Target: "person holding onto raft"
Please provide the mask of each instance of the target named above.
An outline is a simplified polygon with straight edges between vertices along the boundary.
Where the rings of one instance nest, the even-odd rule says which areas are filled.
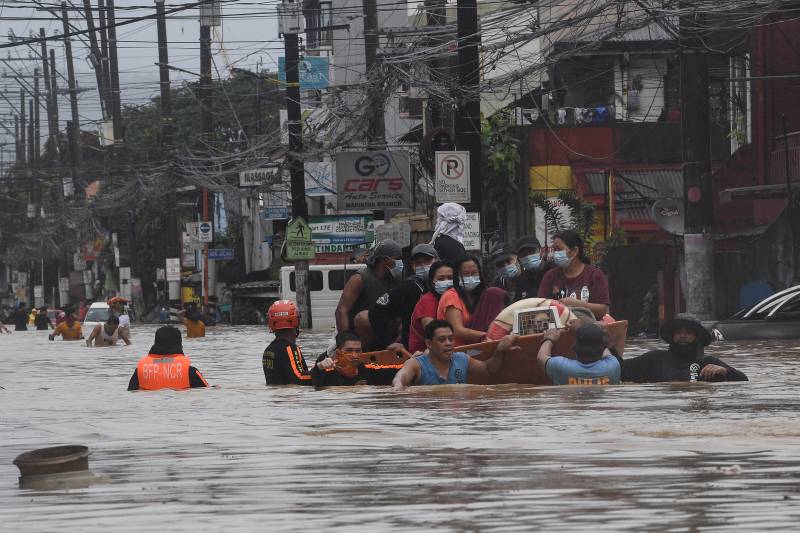
[[[262,365],[267,385],[286,385],[290,384],[311,385],[312,379],[302,353],[296,342],[299,332],[299,312],[294,302],[287,300],[280,300],[273,303],[269,308],[267,314],[269,328],[274,333],[275,338],[264,350],[262,358]]]
[[[507,303],[507,293],[502,289],[494,287],[486,288],[483,281],[479,261],[476,257],[467,256],[457,263],[454,274],[454,286],[443,294],[439,301],[436,316],[438,320],[445,320],[452,325],[455,336],[454,342],[456,347],[480,342],[486,339],[487,331],[491,323]]]
[[[420,353],[426,349],[424,338],[424,328],[436,318],[439,301],[442,294],[453,287],[454,268],[447,262],[436,262],[431,265],[426,282],[426,290],[415,306],[411,316],[407,348],[413,354]]]
[[[391,343],[400,342],[403,346],[408,346],[409,332],[412,313],[424,290],[431,266],[438,258],[436,250],[429,244],[418,244],[411,251],[411,266],[415,275],[402,281],[398,286],[379,297],[369,310],[368,314],[369,328],[372,333],[372,343],[365,341],[370,340],[360,336],[366,350],[381,350],[387,348]],[[357,317],[357,330],[363,334],[363,329],[358,327],[359,317]]]
[[[568,230],[555,234],[553,241],[553,262],[555,267],[545,273],[538,290],[538,297],[556,299],[564,305],[571,307],[584,307],[589,309],[598,320],[608,313],[610,301],[607,278],[601,270],[590,265],[584,249],[584,244],[578,233],[573,230]]]
[[[399,244],[390,239],[379,242],[367,261],[367,268],[357,272],[349,278],[344,287],[335,311],[336,328],[338,332],[349,331],[354,331],[361,337],[366,339],[370,336],[368,310],[382,296],[398,285],[403,277],[404,265],[402,258],[402,249]]]
[[[688,314],[678,314],[661,328],[661,337],[668,345],[668,350],[655,350],[623,361],[622,370],[622,380],[643,383],[686,381],[749,381],[746,375],[715,357],[704,354],[704,350],[713,340],[709,331],[694,317]]]
[[[408,359],[393,380],[394,390],[402,390],[413,385],[466,384],[470,375],[486,379],[495,375],[501,368],[506,354],[521,349],[513,345],[518,336],[512,335],[504,337],[498,344],[494,353],[486,362],[470,357],[466,353],[454,351],[454,332],[449,323],[443,320],[434,320],[425,327],[426,354]]]
[[[608,348],[608,337],[599,324],[583,323],[577,329],[575,333],[576,341],[574,347],[577,359],[552,354],[553,347],[560,337],[563,330],[551,329],[545,332],[537,357],[537,362],[555,385],[598,385],[619,384],[621,372],[620,364],[617,358],[612,355]]]
[[[128,385],[128,391],[138,390],[181,389],[208,387],[209,385],[202,375],[191,363],[189,357],[184,354],[183,350],[180,330],[171,326],[162,326],[156,331],[154,343],[151,347],[147,355],[140,359]]]

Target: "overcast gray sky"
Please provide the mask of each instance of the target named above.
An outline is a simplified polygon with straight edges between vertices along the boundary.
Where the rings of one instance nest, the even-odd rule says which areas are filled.
[[[222,10],[223,17],[222,26],[214,29],[212,51],[216,67],[222,77],[227,77],[228,65],[254,70],[260,61],[266,70],[276,70],[278,56],[283,54],[283,45],[277,34],[276,0],[256,2],[244,0],[223,3]],[[118,28],[121,97],[123,104],[144,102],[159,92],[157,36],[155,20],[146,20]],[[61,34],[62,22],[49,13],[35,8],[36,2],[0,0],[0,42],[9,42],[9,30],[19,37],[28,37],[31,32],[38,34],[40,28],[44,28],[48,36]],[[167,30],[170,47],[170,64],[194,72],[199,72],[199,32],[198,9],[194,8],[168,16]],[[73,52],[78,86],[92,89],[79,95],[79,110],[83,129],[94,129],[93,123],[101,118],[95,75],[88,61],[88,38],[73,37]],[[16,107],[19,102],[19,86],[12,68],[29,77],[40,64],[38,60],[0,63],[4,76],[0,88]],[[118,0],[116,4],[117,22],[155,13],[155,2],[144,0]],[[59,87],[66,87],[66,69],[63,40],[48,42],[48,47],[55,46],[58,70],[65,78],[59,78]],[[27,45],[0,50],[0,58],[24,58],[34,53]],[[13,108],[3,99],[0,103],[0,120],[13,131]],[[60,95],[59,102],[61,130],[69,114],[68,95]],[[71,8],[69,15],[72,22],[81,29],[86,28],[82,13]],[[192,75],[171,71],[172,85],[180,85],[183,80],[194,79]],[[194,2],[166,0],[166,10]],[[13,142],[13,137],[3,130],[3,142]],[[13,156],[13,146],[7,146],[5,160]],[[56,2],[38,2],[45,7],[58,6]],[[46,133],[45,114],[42,110],[42,130]],[[82,0],[71,0],[74,6],[82,5]],[[96,7],[98,0],[92,0],[92,5]]]

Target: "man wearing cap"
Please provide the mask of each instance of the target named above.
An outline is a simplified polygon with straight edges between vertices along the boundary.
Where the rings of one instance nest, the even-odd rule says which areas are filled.
[[[360,325],[360,317],[356,318],[357,330],[367,350],[385,349],[388,345],[400,341],[404,346],[408,346],[408,341],[411,318],[415,307],[425,289],[425,285],[431,265],[439,259],[435,248],[429,244],[418,244],[412,249],[411,262],[414,275],[403,281],[395,288],[380,296],[369,309],[368,318],[371,337]]]
[[[537,356],[538,363],[555,385],[598,385],[619,384],[621,371],[620,362],[607,350],[608,338],[600,325],[585,323],[576,330],[576,342],[574,348],[577,359],[570,358],[551,354],[553,344],[560,338],[561,330],[552,329],[546,332]]]
[[[685,381],[748,381],[747,376],[719,359],[704,354],[704,348],[712,342],[712,337],[708,330],[694,317],[688,314],[678,314],[661,328],[661,338],[668,343],[668,350],[655,350],[623,361],[622,372],[622,380],[642,383]]]
[[[346,283],[335,312],[337,332],[355,331],[355,318],[360,313],[366,313],[379,297],[395,287],[402,280],[404,267],[402,259],[402,250],[399,244],[392,240],[388,239],[377,244],[367,262],[367,268],[356,273]],[[368,323],[368,317],[363,317]]]
[[[501,288],[513,295],[513,302],[537,296],[539,285],[546,269],[539,253],[540,247],[538,240],[532,236],[525,236],[518,240],[514,247],[505,243],[498,244],[491,253],[491,260],[495,267],[497,274],[494,282],[494,286]]]
[[[129,382],[128,390],[157,390],[166,388],[173,389],[183,389],[199,387],[208,387],[208,383],[196,368],[190,364],[190,359],[183,352],[181,333],[177,328],[170,326],[163,326],[156,331],[155,340],[147,355],[141,358]]]

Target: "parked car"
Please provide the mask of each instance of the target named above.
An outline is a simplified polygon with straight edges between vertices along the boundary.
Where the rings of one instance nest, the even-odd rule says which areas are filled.
[[[84,318],[82,328],[85,336],[88,338],[94,328],[98,324],[104,324],[109,319],[111,312],[109,305],[105,302],[96,302],[91,304]]]
[[[718,340],[751,340],[774,339],[800,339],[800,285],[796,285],[767,297],[756,304],[738,312],[728,319],[715,322],[706,323],[707,327]]]

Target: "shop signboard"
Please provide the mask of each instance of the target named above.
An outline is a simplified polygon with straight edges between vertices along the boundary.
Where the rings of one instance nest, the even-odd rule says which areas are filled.
[[[358,247],[370,246],[374,240],[374,232],[371,215],[327,215],[310,217],[310,225],[312,229],[316,253],[335,253],[348,252]]]
[[[365,210],[406,209],[410,207],[412,185],[410,178],[411,173],[408,153],[404,151],[370,151],[368,152],[343,152],[336,154],[337,203],[340,210]]]

